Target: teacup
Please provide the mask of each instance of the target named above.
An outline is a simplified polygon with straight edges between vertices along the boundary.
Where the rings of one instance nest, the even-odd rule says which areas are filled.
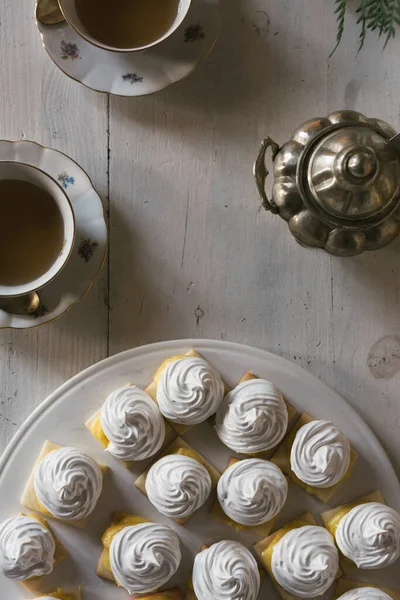
[[[179,28],[186,16],[191,5],[191,0],[58,0],[60,8],[67,22],[80,36],[90,43],[109,51],[122,52],[131,52],[147,50],[159,44],[168,38]]]
[[[35,167],[21,162],[0,162],[0,298],[10,298],[29,294],[43,287],[59,274],[69,259],[75,240],[75,222],[73,210],[67,195],[59,184],[46,173]]]

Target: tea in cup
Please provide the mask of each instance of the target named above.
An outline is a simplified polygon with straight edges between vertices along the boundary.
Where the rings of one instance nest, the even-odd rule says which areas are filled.
[[[70,257],[75,237],[75,223],[73,210],[68,198],[60,185],[48,175],[36,167],[22,163],[5,161],[0,164],[0,298],[8,298],[28,294],[39,289],[51,281],[62,269]]]
[[[162,42],[172,35],[182,23],[187,14],[192,0],[59,0],[60,8],[65,18],[72,28],[87,41],[106,50],[121,52],[129,52],[146,50]]]

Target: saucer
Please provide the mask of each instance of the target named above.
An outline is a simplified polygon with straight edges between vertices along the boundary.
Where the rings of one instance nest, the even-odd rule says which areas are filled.
[[[89,177],[76,162],[61,152],[44,147],[34,142],[20,141],[15,142],[0,140],[0,161],[16,161],[37,167],[49,175],[62,187],[69,199],[73,209],[76,227],[76,238],[69,260],[61,272],[50,282],[38,291],[42,304],[34,314],[16,315],[0,310],[0,329],[9,327],[19,329],[34,327],[50,322],[63,314],[86,295],[104,263],[107,249],[107,228],[102,201],[93,186]]]
[[[219,0],[193,0],[189,12],[180,28],[166,40],[153,48],[141,52],[123,53],[105,50],[95,46],[86,41],[65,22],[57,25],[44,25],[36,20],[41,35],[44,47],[52,60],[69,77],[96,91],[122,96],[142,96],[158,92],[188,76],[211,51],[218,37],[220,22]]]

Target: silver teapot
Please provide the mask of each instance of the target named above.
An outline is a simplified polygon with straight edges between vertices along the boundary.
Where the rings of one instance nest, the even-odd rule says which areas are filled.
[[[354,256],[366,250],[378,250],[394,240],[400,231],[400,154],[396,147],[396,131],[384,121],[367,117],[358,112],[343,110],[331,114],[324,118],[317,118],[307,121],[294,132],[291,139],[281,147],[268,137],[264,140],[254,167],[254,174],[263,207],[287,221],[291,232],[298,242],[305,246],[325,249],[328,253],[338,256]],[[265,186],[268,170],[265,163],[268,147],[272,152],[274,180],[271,200],[267,196]]]

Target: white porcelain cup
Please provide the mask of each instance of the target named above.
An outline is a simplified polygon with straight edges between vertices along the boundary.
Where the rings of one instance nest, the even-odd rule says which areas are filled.
[[[83,38],[90,43],[94,45],[109,51],[120,52],[131,52],[147,50],[161,43],[171,36],[180,26],[184,20],[190,8],[192,0],[179,0],[175,19],[167,31],[161,36],[149,44],[143,46],[131,47],[116,47],[108,45],[97,39],[90,33],[82,22],[76,10],[75,0],[58,0],[61,11],[69,25]],[[110,11],[112,11],[113,3],[114,2],[110,1]],[[145,2],[147,0],[141,0]]]
[[[48,270],[37,278],[29,282],[18,285],[2,285],[0,281],[0,298],[9,298],[26,295],[41,288],[50,282],[63,269],[71,254],[75,239],[75,222],[73,210],[69,200],[66,194],[62,188],[57,182],[44,172],[37,168],[23,163],[15,162],[0,162],[0,180],[12,179],[25,181],[33,184],[51,195],[59,210],[63,221],[64,229],[64,241],[60,253]]]

